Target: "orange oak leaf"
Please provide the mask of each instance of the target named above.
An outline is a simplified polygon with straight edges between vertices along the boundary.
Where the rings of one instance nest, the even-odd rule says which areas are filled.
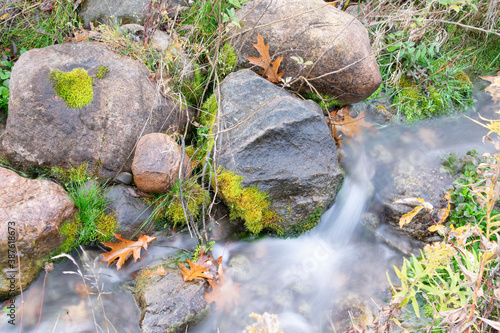
[[[213,275],[209,273],[209,269],[204,265],[193,263],[191,260],[187,259],[187,264],[188,262],[190,269],[186,268],[184,264],[180,263],[178,263],[181,269],[183,276],[184,282],[193,280],[198,279],[198,280],[209,279],[213,279]]]
[[[266,45],[263,40],[259,33],[257,36],[257,44],[251,44],[256,48],[260,55],[260,57],[246,57],[248,61],[252,64],[262,67],[265,70],[257,72],[265,77],[269,81],[274,83],[278,83],[283,75],[284,71],[278,73],[279,67],[284,57],[278,57],[273,61],[270,60],[272,59],[269,53],[269,43]]]
[[[356,118],[350,117],[347,107],[344,107],[339,110],[330,112],[331,124],[337,130],[342,132],[345,136],[352,137],[357,136],[362,134],[362,128],[373,129],[373,126],[368,122],[363,119],[366,117],[366,112],[361,112]]]
[[[228,272],[225,276],[223,270],[223,265],[220,263],[217,275],[218,281],[214,279],[207,280],[212,288],[212,291],[206,292],[204,297],[208,304],[215,302],[216,306],[216,310],[221,310],[225,309],[226,312],[228,312],[233,308],[238,305],[239,295],[239,285],[233,282]]]
[[[140,258],[142,246],[146,251],[149,243],[153,241],[157,237],[152,237],[145,235],[140,235],[137,241],[128,240],[121,237],[121,234],[115,234],[113,235],[122,242],[117,243],[109,242],[103,242],[102,244],[107,247],[111,248],[111,251],[107,253],[100,253],[103,257],[102,261],[107,261],[109,266],[113,261],[117,260],[117,269],[118,271],[128,258],[133,255],[134,261],[135,262]]]

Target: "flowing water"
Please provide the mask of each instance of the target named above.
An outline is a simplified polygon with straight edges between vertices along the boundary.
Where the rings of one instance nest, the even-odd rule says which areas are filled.
[[[250,243],[244,242],[221,243],[214,246],[214,258],[223,254],[224,263],[239,288],[239,301],[237,307],[228,312],[214,310],[206,320],[196,327],[190,328],[189,332],[240,332],[255,321],[247,316],[253,312],[261,314],[265,312],[278,314],[283,332],[343,332],[351,320],[371,316],[388,298],[386,272],[402,262],[402,254],[377,237],[360,223],[368,210],[377,212],[382,200],[381,193],[391,190],[393,166],[417,170],[422,167],[438,167],[444,154],[454,151],[460,156],[472,148],[482,152],[493,150],[480,141],[487,131],[461,115],[455,117],[423,122],[415,126],[390,126],[365,134],[365,142],[354,142],[347,147],[344,165],[347,175],[333,206],[322,216],[320,224],[310,232],[296,239],[278,239],[268,238]],[[137,263],[127,265],[119,271],[100,262],[98,249],[87,249],[75,263],[69,260],[59,264],[48,274],[44,285],[44,272],[24,293],[23,332],[36,332],[43,288],[43,316],[37,332],[96,332],[95,321],[103,332],[140,332],[138,324],[140,313],[131,294],[133,277],[141,267],[174,254],[178,248],[193,248],[194,242],[183,235],[168,239],[159,239],[150,246],[146,256]],[[476,92],[476,109],[484,116],[494,117],[498,107],[482,92]],[[0,325],[1,332],[19,332],[21,320],[21,296],[16,298],[16,327],[9,326],[3,318]],[[390,228],[382,226],[375,233],[390,235]],[[91,286],[94,294],[88,295],[85,291],[83,277],[86,284]]]

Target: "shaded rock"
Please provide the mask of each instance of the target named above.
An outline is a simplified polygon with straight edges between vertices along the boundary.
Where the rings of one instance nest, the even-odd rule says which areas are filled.
[[[217,140],[217,166],[237,173],[244,177],[243,187],[255,186],[269,195],[273,207],[283,218],[280,223],[286,231],[294,224],[304,221],[319,208],[324,209],[332,203],[343,180],[343,174],[337,163],[336,148],[319,106],[313,102],[300,100],[249,70],[243,70],[229,75],[221,85],[220,118],[220,129],[214,129],[214,133],[221,131]]]
[[[113,180],[115,183],[127,185],[131,185],[133,181],[133,176],[131,173],[127,172],[122,172],[117,175],[117,176],[113,178]]]
[[[388,223],[395,228],[400,229],[399,225],[399,221],[402,215],[410,212],[415,207],[402,204],[394,204],[394,200],[416,197],[421,198],[432,204],[435,210],[433,214],[434,219],[438,221],[437,215],[438,209],[446,207],[446,200],[444,197],[447,188],[452,185],[453,179],[448,173],[441,171],[437,168],[432,168],[423,166],[415,167],[408,161],[401,161],[396,166],[393,172],[393,186],[382,190],[381,194],[383,198],[384,207],[383,216]],[[413,219],[410,223],[404,226],[401,231],[416,240],[425,242],[438,241],[442,239],[437,233],[428,231],[428,228],[434,224],[426,210],[422,209]]]
[[[160,133],[152,133],[142,137],[137,145],[132,166],[132,171],[135,183],[142,191],[156,193],[162,193],[166,190],[179,179],[179,169],[181,161],[181,148],[173,138],[168,135]],[[190,170],[189,165],[189,157],[185,154],[184,161],[183,175],[189,174]]]
[[[148,8],[150,4],[151,0],[108,0],[104,1],[100,0],[86,0],[83,4],[79,16],[86,27],[89,27],[89,22],[93,22],[94,24],[101,23],[108,24],[113,23],[117,24],[138,23],[142,24],[147,16]],[[167,0],[165,3],[167,12],[173,14],[182,6],[186,6],[189,2],[186,0]]]
[[[357,19],[337,9],[321,0],[252,0],[236,13],[239,21],[245,28],[236,31],[231,42],[238,54],[238,61],[248,67],[252,66],[245,57],[257,57],[258,53],[252,44],[256,43],[258,33],[263,37],[265,44],[269,43],[271,55],[284,57],[279,70],[285,72],[284,77],[297,78],[302,75],[321,93],[335,96],[337,100],[347,104],[355,103],[368,97],[381,85],[381,76],[371,48],[367,31]],[[292,57],[300,57],[305,61],[313,61],[315,65],[305,66],[292,59]],[[305,91],[311,91],[305,82],[294,84],[293,88]]]
[[[182,287],[177,291],[179,287],[183,282],[182,274],[180,270],[176,269],[165,268],[166,275],[150,274],[140,274],[146,271],[144,269],[139,275],[135,289],[135,297],[138,305],[141,310],[141,320],[140,325],[143,333],[184,333],[186,328],[193,326],[204,318],[209,310],[206,300],[204,299],[205,289],[202,281],[191,281],[184,283]],[[149,268],[150,271],[155,271],[157,267]]]
[[[104,193],[107,202],[106,205],[106,214],[113,214],[116,218],[119,229],[118,233],[119,233],[125,238],[130,239],[132,235],[153,213],[153,207],[139,198],[135,191],[134,187],[122,185],[118,185],[107,188]],[[145,228],[140,233],[148,233],[151,231]]]
[[[17,271],[18,263],[17,256],[11,263],[8,258],[11,253],[15,256],[14,239],[19,251],[23,290],[35,279],[44,264],[42,260],[59,246],[62,242],[62,237],[59,232],[59,225],[73,214],[74,206],[73,202],[61,186],[50,181],[37,179],[33,180],[20,177],[14,172],[4,168],[0,168],[0,249],[3,254],[0,258],[0,300],[4,300],[14,295],[9,294],[11,282],[15,287],[15,293],[19,293],[19,285]],[[13,274],[16,281],[9,280]]]
[[[187,112],[171,101],[163,98],[148,79],[149,72],[145,66],[131,59],[111,52],[102,44],[90,42],[79,42],[56,45],[40,49],[33,49],[23,54],[14,66],[10,83],[9,113],[5,132],[1,139],[1,143],[8,158],[27,165],[51,166],[79,165],[85,162],[97,167],[100,177],[113,177],[118,171],[130,171],[132,152],[137,141],[142,135],[160,131],[177,131],[186,124]],[[103,79],[94,79],[93,90],[93,100],[91,104],[80,109],[68,108],[63,100],[56,95],[48,77],[50,70],[57,69],[68,72],[78,67],[88,70],[90,75],[95,74],[98,66],[107,66],[109,71]]]

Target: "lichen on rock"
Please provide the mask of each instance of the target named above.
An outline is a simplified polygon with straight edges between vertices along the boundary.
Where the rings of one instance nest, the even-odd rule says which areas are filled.
[[[86,70],[82,68],[76,68],[69,72],[65,72],[55,69],[49,72],[49,79],[53,84],[55,93],[64,100],[67,106],[73,108],[82,108],[82,107],[90,104],[93,99],[93,78],[89,76]]]

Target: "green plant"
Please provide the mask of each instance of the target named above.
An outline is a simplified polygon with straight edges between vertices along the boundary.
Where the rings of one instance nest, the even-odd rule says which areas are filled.
[[[106,66],[99,66],[97,69],[96,78],[101,79],[102,79],[106,76],[109,71],[109,68]]]
[[[7,113],[8,104],[9,96],[9,86],[11,70],[13,63],[5,60],[1,62],[0,71],[0,112],[4,112]]]
[[[87,71],[82,68],[76,68],[69,72],[63,72],[55,69],[50,71],[49,76],[49,81],[51,81],[54,87],[55,93],[64,100],[67,106],[73,108],[82,108],[82,107],[90,104],[93,98],[93,78],[88,75]]]
[[[52,169],[51,174],[62,182],[72,200],[77,208],[77,212],[74,216],[73,221],[68,222],[62,226],[60,231],[66,238],[58,252],[68,252],[75,247],[95,242],[101,242],[110,240],[113,232],[117,230],[117,222],[114,216],[106,214],[105,210],[106,206],[106,200],[103,193],[103,187],[89,175],[87,164],[83,164],[76,168],[65,169],[58,167]]]
[[[40,48],[63,42],[66,38],[70,37],[74,28],[80,26],[77,17],[77,13],[73,9],[73,2],[65,0],[51,2],[52,9],[46,7],[46,1],[36,0],[27,3],[15,1],[7,2],[4,7],[6,10],[7,15],[0,23],[0,43],[2,49],[15,47],[19,49],[25,49]]]

